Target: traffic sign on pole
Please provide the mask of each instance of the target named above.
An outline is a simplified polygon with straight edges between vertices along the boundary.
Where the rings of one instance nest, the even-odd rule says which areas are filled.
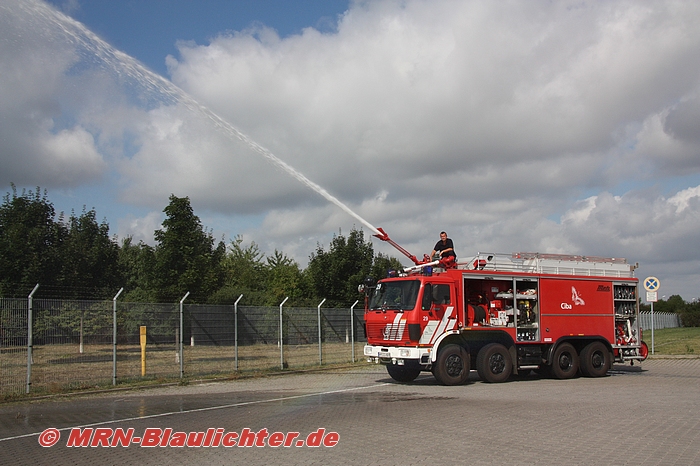
[[[655,328],[654,315],[654,303],[657,302],[657,293],[660,287],[660,283],[659,279],[653,276],[651,276],[644,279],[644,287],[647,291],[647,302],[651,302],[651,353],[654,354],[654,332]]]
[[[644,288],[648,291],[658,291],[660,287],[660,281],[656,277],[650,276],[651,277],[647,277],[644,281]]]

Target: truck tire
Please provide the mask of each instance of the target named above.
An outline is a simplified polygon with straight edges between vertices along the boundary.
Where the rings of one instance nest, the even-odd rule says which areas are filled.
[[[478,353],[476,361],[477,371],[482,381],[489,383],[496,383],[505,382],[510,376],[512,372],[512,359],[510,354],[506,347],[498,343],[490,343],[482,348]]]
[[[587,377],[601,377],[606,375],[611,365],[611,358],[610,353],[607,348],[603,343],[596,341],[597,342],[592,342],[585,346],[580,355],[580,365],[581,373]]]
[[[568,343],[562,343],[555,350],[552,362],[552,373],[555,378],[562,379],[566,379],[573,378],[577,373],[579,369],[579,357],[574,347]]]
[[[433,374],[438,381],[444,385],[457,385],[464,384],[468,379],[470,368],[470,357],[468,352],[461,346],[455,344],[451,344],[444,347],[439,353],[433,370]]]
[[[398,382],[411,382],[417,378],[421,371],[421,367],[414,367],[403,365],[386,364],[388,374],[390,375],[392,379]]]

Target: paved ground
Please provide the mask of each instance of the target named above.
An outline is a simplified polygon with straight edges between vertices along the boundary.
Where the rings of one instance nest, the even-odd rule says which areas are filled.
[[[518,465],[541,464],[622,465],[659,464],[700,465],[700,359],[654,359],[637,366],[616,366],[609,377],[598,379],[551,380],[532,377],[496,385],[484,384],[473,374],[469,385],[457,387],[440,387],[430,375],[421,376],[412,384],[394,384],[381,366],[358,366],[352,369],[308,374],[295,374],[231,382],[163,388],[0,405],[0,464],[62,465],[97,464],[141,465],[158,464],[349,464],[356,465],[429,464]],[[105,447],[67,448],[71,427],[134,430],[136,437],[144,434],[149,427],[190,433],[220,428],[220,432],[242,432],[245,427],[256,433],[264,428],[270,432],[299,432],[301,439],[322,427],[339,435],[337,447],[184,447]],[[39,445],[40,433],[50,427],[61,429],[59,442],[47,449]]]

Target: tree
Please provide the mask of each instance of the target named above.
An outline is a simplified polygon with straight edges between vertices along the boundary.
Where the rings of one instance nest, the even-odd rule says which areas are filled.
[[[221,241],[215,249],[213,236],[204,230],[199,219],[194,213],[188,197],[181,198],[171,195],[169,204],[164,210],[166,217],[162,224],[163,228],[155,231],[155,239],[157,243],[155,250],[155,271],[154,282],[156,296],[160,299],[169,301],[180,297],[189,291],[193,300],[204,298],[223,285],[223,277],[221,265],[226,246]]]
[[[44,285],[55,285],[61,268],[60,256],[60,247],[66,232],[60,221],[55,221],[55,211],[52,203],[48,200],[46,190],[42,195],[39,187],[35,192],[30,191],[17,195],[16,187],[12,183],[12,196],[7,193],[0,208],[0,296],[26,296],[37,283]]]
[[[359,297],[357,287],[369,275],[373,260],[373,248],[371,242],[365,242],[363,231],[353,228],[347,239],[341,233],[332,239],[329,251],[325,251],[321,245],[317,246],[316,252],[311,254],[307,272],[312,283],[317,298],[327,298],[329,306],[351,304]]]
[[[103,295],[116,292],[123,281],[118,269],[119,247],[117,243],[109,237],[109,225],[104,221],[100,224],[96,223],[96,210],[84,211],[78,218],[73,213],[66,226],[66,236],[61,246],[60,253],[62,267],[59,280],[59,285],[66,289],[69,295],[77,298],[80,294],[79,289],[89,289],[91,294]]]
[[[656,302],[654,306],[655,312],[665,312],[678,313],[685,308],[686,303],[685,302],[680,295],[671,295],[668,300],[661,299]],[[650,304],[640,304],[640,311],[650,311]]]
[[[267,258],[266,273],[266,288],[267,304],[272,305],[279,304],[285,297],[289,297],[292,303],[299,304],[308,297],[307,286],[305,286],[304,277],[299,266],[295,261],[276,249],[273,255]]]
[[[404,267],[398,259],[378,253],[374,260],[372,267],[370,276],[376,280],[382,279],[387,277],[389,270],[399,271],[403,269]]]
[[[264,289],[265,285],[264,274],[265,274],[264,255],[254,241],[248,246],[244,248],[242,236],[238,235],[230,244],[229,250],[224,260],[224,266],[226,277],[226,284],[233,287],[251,291],[259,291]]]
[[[222,260],[222,271],[224,278],[224,285],[210,298],[210,302],[223,304],[234,302],[242,293],[245,297],[245,303],[249,305],[264,305],[266,301],[264,290],[265,286],[265,274],[264,255],[255,242],[251,242],[249,246],[244,247],[242,238],[239,234],[230,244]]]
[[[695,301],[690,303],[689,303],[680,311],[680,315],[683,327],[700,327],[700,302]]]
[[[125,291],[123,299],[126,301],[141,302],[155,301],[154,284],[155,252],[154,248],[141,241],[137,244],[133,244],[133,238],[129,236],[123,240],[119,250],[118,261],[118,266],[123,280],[123,284]]]
[[[663,312],[672,312],[677,313],[684,309],[686,305],[685,301],[683,299],[680,295],[671,295],[666,303],[667,305]]]

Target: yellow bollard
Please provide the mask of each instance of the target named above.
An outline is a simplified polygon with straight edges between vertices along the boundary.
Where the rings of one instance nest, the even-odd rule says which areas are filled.
[[[146,375],[146,326],[140,326],[140,335],[141,357],[141,375],[144,376]]]

